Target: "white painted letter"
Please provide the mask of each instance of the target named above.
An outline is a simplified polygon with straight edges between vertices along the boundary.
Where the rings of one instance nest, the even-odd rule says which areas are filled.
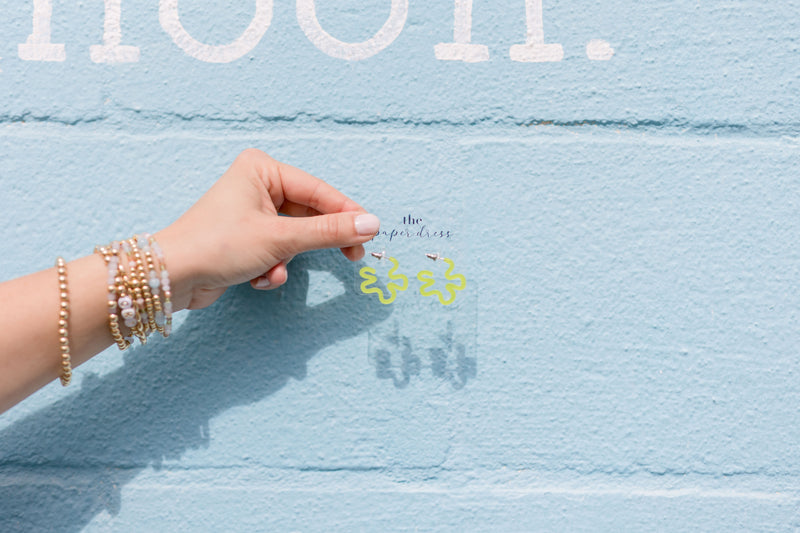
[[[586,46],[586,54],[589,59],[595,61],[606,61],[611,59],[614,54],[614,50],[608,42],[600,39],[592,39]]]
[[[213,46],[201,43],[188,34],[180,22],[178,10],[178,0],[160,0],[159,7],[159,18],[161,25],[177,45],[189,55],[199,60],[214,63],[226,63],[234,61],[252,50],[259,42],[270,25],[272,17],[273,0],[256,0],[255,14],[249,26],[239,38],[229,44]]]
[[[51,27],[52,5],[51,0],[34,0],[33,19],[33,29],[32,34],[28,36],[26,43],[18,45],[18,55],[22,60],[39,61],[65,61],[65,44],[51,44]]]
[[[513,61],[526,62],[544,62],[561,61],[563,58],[563,47],[559,44],[544,44],[542,4],[542,0],[526,0],[526,22],[527,28],[526,43],[523,45],[513,45],[510,49],[510,56]]]
[[[472,12],[472,0],[455,0],[454,27],[454,43],[440,43],[435,46],[435,55],[438,60],[452,60],[468,62],[480,62],[489,60],[489,53],[487,45],[481,45],[471,44]]]
[[[311,42],[320,50],[333,57],[353,61],[366,59],[376,54],[391,44],[399,35],[402,31],[408,15],[408,0],[391,0],[391,14],[381,29],[370,39],[361,43],[346,43],[338,40],[323,30],[316,16],[315,0],[297,0],[296,11],[299,24],[302,29]]]
[[[105,17],[104,22],[103,45],[92,45],[90,48],[90,56],[92,61],[96,63],[115,63],[138,62],[140,57],[140,51],[138,47],[132,46],[121,46],[121,0],[104,0],[105,6]]]

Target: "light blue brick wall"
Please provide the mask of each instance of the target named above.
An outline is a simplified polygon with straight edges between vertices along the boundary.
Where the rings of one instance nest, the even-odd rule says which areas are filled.
[[[314,1],[179,1],[178,21],[199,44],[229,45],[256,19],[240,50],[175,43],[174,0],[122,0],[119,33],[130,62],[102,63],[91,47],[114,39],[112,10],[104,17],[104,1],[52,1],[18,2],[4,1],[0,23],[0,279],[51,266],[55,255],[78,258],[97,244],[169,224],[216,180],[240,150],[253,146],[324,178],[381,216],[386,231],[407,229],[403,217],[422,218],[428,230],[452,231],[451,239],[383,238],[367,247],[397,257],[411,285],[389,306],[360,291],[360,267],[382,265],[370,257],[355,267],[333,252],[312,253],[293,262],[288,285],[268,295],[238,286],[207,310],[184,314],[174,337],[123,355],[111,349],[77,370],[74,387],[50,386],[0,417],[0,530],[117,531],[793,531],[800,527],[800,366],[798,324],[800,264],[800,1],[543,1],[543,41],[564,51],[559,61],[525,62],[512,59],[511,47],[537,39],[536,1],[515,0],[474,1],[470,35],[476,62],[437,59],[435,46],[454,41],[454,1],[316,0],[318,24],[330,37],[320,50],[304,32]],[[468,284],[451,307],[419,295],[418,270],[444,267],[423,257],[435,251],[452,257]],[[367,42],[389,20],[382,43],[348,49],[332,41]],[[23,59],[44,51],[57,61]]]

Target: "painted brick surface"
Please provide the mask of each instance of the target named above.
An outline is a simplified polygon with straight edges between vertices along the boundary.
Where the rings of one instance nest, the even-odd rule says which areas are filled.
[[[237,286],[210,309],[183,314],[174,337],[123,354],[110,349],[76,371],[77,383],[67,389],[52,385],[0,417],[0,531],[57,531],[792,531],[800,527],[800,436],[798,339],[800,62],[798,2],[543,2],[543,62],[518,61],[537,38],[536,1],[503,0],[472,5],[471,45],[457,49],[472,61],[444,60],[442,43],[468,42],[467,2],[340,1],[244,2],[121,0],[117,27],[113,1],[67,2],[35,2],[4,2],[0,51],[0,214],[0,279],[51,266],[54,256],[80,257],[99,243],[167,225],[205,191],[243,148],[254,146],[330,181],[380,216],[388,233],[367,248],[395,255],[413,283],[388,306],[361,291],[360,269],[333,252],[312,253],[293,261],[288,285],[267,295]],[[416,274],[434,251],[448,254],[468,281],[451,307],[420,295]],[[401,237],[422,227],[451,232],[450,239]],[[102,52],[105,22],[106,44],[136,47]],[[50,62],[21,58],[46,51]]]

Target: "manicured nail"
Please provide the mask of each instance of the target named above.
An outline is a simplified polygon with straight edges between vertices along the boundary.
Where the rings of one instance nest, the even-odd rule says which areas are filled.
[[[377,216],[370,214],[363,214],[355,217],[355,227],[358,234],[363,236],[376,234],[380,227],[380,222]]]
[[[258,289],[264,289],[269,288],[270,284],[269,280],[265,277],[262,277],[258,278],[255,284],[255,288]]]

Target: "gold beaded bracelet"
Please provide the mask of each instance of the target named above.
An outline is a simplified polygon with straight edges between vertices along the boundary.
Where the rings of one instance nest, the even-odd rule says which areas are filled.
[[[161,283],[151,248],[150,243],[151,237],[146,236],[147,244],[143,251],[147,270],[149,274],[148,284],[152,291],[153,306],[152,323],[153,328],[165,336],[165,319],[161,302],[159,295],[159,289],[161,289]]]
[[[139,283],[144,301],[144,314],[141,321],[144,323],[145,331],[148,335],[157,329],[155,321],[153,299],[147,273],[145,270],[145,260],[143,256],[143,252],[140,248],[140,240],[138,236],[134,236],[129,242],[133,251]],[[147,246],[146,241],[142,241],[141,245]]]
[[[58,257],[56,263],[59,284],[60,300],[60,309],[59,330],[58,328],[61,357],[61,366],[60,381],[63,386],[69,385],[72,375],[69,340],[69,299],[66,263],[62,257]]]

